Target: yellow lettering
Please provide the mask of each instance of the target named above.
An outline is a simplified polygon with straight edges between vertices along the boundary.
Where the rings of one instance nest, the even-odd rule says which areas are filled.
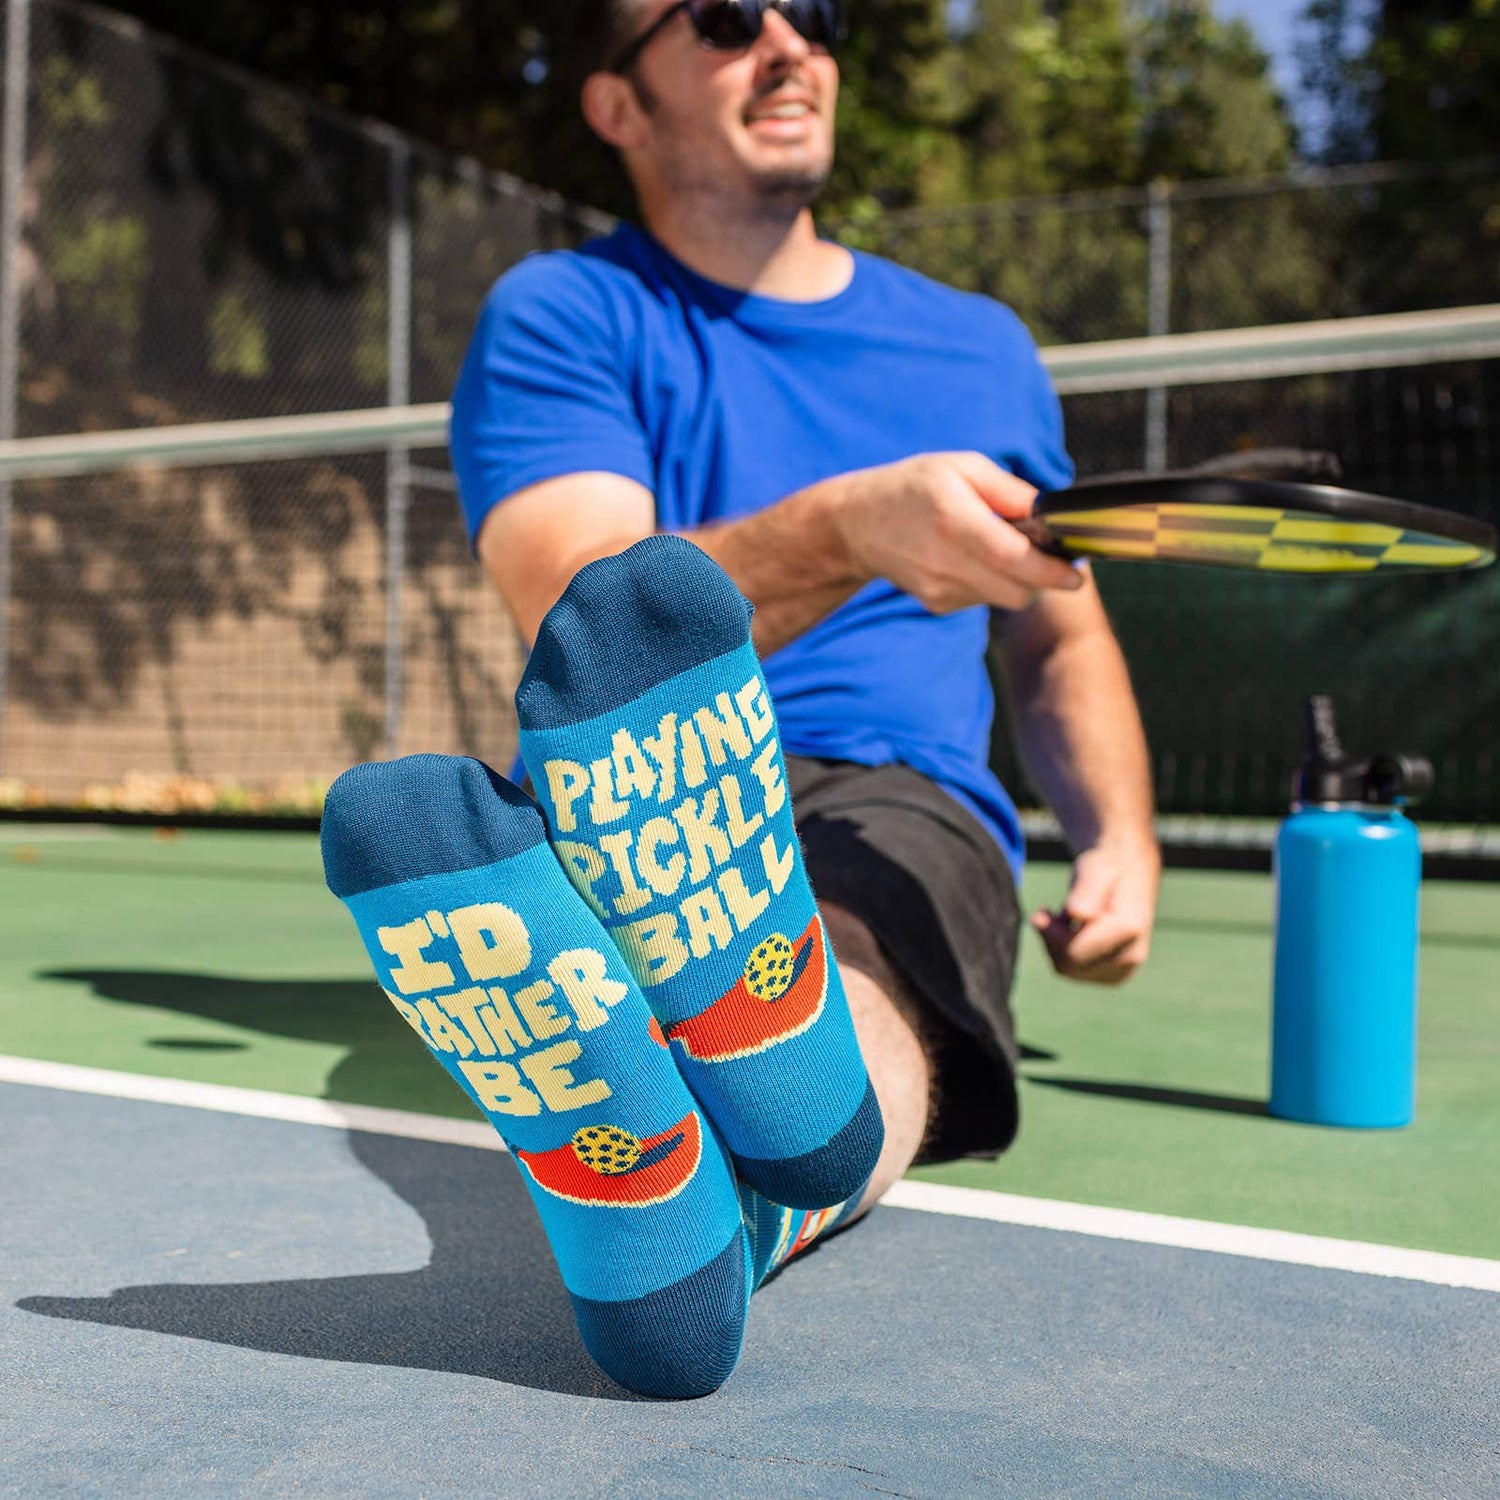
[[[754,742],[758,743],[773,730],[775,722],[762,679],[758,675],[746,683],[735,696],[735,702],[747,724]]]
[[[780,896],[787,883],[793,870],[795,861],[795,846],[790,846],[783,852],[778,852],[774,834],[768,834],[761,844],[760,849],[764,870],[773,893]]]
[[[628,729],[622,728],[615,733],[612,743],[614,773],[619,795],[626,798],[637,796],[643,799],[650,797],[656,790],[657,774],[646,761],[643,751]]]
[[[695,788],[704,784],[708,776],[706,757],[701,740],[691,720],[683,720],[680,731],[683,785],[687,788]]]
[[[542,1114],[542,1102],[523,1082],[515,1066],[507,1062],[475,1063],[461,1062],[459,1066],[470,1085],[481,1107],[489,1111],[525,1117],[533,1117]]]
[[[543,1041],[559,1035],[568,1029],[572,1022],[544,1002],[554,993],[554,985],[546,980],[541,980],[515,993],[513,998],[516,1009],[524,1019],[536,1040]]]
[[[593,793],[590,804],[590,815],[594,825],[606,825],[629,815],[629,806],[615,798],[613,786],[612,763],[609,757],[605,757],[591,763],[590,770],[593,780]]]
[[[640,831],[636,849],[636,861],[641,874],[655,893],[665,897],[674,895],[682,883],[687,864],[685,856],[679,852],[672,854],[663,864],[657,851],[664,845],[675,843],[681,838],[678,826],[668,819],[658,817],[648,821]]]
[[[642,986],[648,987],[670,980],[686,965],[690,956],[687,948],[678,937],[678,921],[675,913],[664,913],[622,927],[612,934],[630,965],[631,971]]]
[[[559,759],[546,762],[544,772],[550,798],[553,804],[557,830],[561,832],[576,832],[577,822],[573,809],[576,802],[588,789],[590,781],[589,772],[581,765],[575,762]]]
[[[451,967],[445,963],[426,961],[421,954],[435,939],[426,919],[419,917],[401,927],[378,927],[376,935],[382,949],[400,961],[391,968],[391,977],[397,989],[405,996],[451,987],[455,981]]]
[[[642,746],[646,754],[655,761],[660,771],[660,780],[658,788],[658,801],[665,805],[674,795],[676,784],[677,717],[675,713],[667,713],[661,719],[656,736],[647,736],[642,739]]]
[[[531,963],[532,951],[528,931],[521,917],[512,909],[498,902],[489,902],[466,907],[448,913],[448,923],[459,949],[461,959],[471,978],[480,981],[512,978],[522,973]]]
[[[629,852],[632,841],[631,832],[626,831],[600,838],[599,843],[620,881],[622,892],[613,902],[615,914],[628,915],[648,905],[651,899],[650,893],[640,887],[631,863]]]
[[[749,890],[739,869],[731,868],[722,873],[718,881],[718,887],[739,931],[743,934],[767,908],[770,901],[770,893],[763,889]]]
[[[688,929],[688,944],[693,957],[699,959],[706,958],[714,946],[724,950],[732,943],[734,935],[727,915],[716,891],[711,888],[691,895],[682,903],[681,912]]]
[[[743,847],[764,823],[764,814],[757,813],[747,822],[743,810],[742,792],[737,776],[732,773],[722,778],[719,784],[725,811],[728,835],[735,850]]]
[[[608,976],[606,960],[602,954],[593,949],[578,949],[559,954],[548,966],[548,972],[562,990],[576,1018],[579,1029],[587,1033],[605,1024],[609,1019],[607,1010],[620,1002],[630,992],[627,985]]]
[[[582,1049],[578,1041],[566,1041],[522,1059],[520,1066],[550,1110],[558,1113],[571,1111],[601,1102],[611,1096],[611,1089],[601,1078],[581,1084],[575,1082],[569,1068],[581,1055]]]
[[[533,1040],[517,1015],[505,990],[500,987],[491,987],[487,992],[491,1005],[479,1012],[501,1054],[509,1056],[519,1048],[524,1049],[532,1045]]]
[[[416,1007],[423,1021],[431,1045],[437,1050],[447,1053],[457,1052],[460,1056],[467,1057],[477,1050],[465,1032],[454,1025],[452,1020],[434,1000],[427,998],[418,1001]]]
[[[566,840],[556,840],[551,847],[561,861],[571,883],[598,917],[602,920],[607,915],[605,906],[593,890],[593,885],[606,874],[607,867],[599,852],[588,845]]]
[[[752,749],[751,741],[728,693],[719,693],[713,706],[700,708],[694,716],[709,757],[716,767],[726,765],[730,751],[738,759],[748,758]]]
[[[475,1050],[482,1055],[494,1055],[497,1049],[484,1021],[479,1013],[480,1007],[486,1004],[487,997],[483,989],[475,987],[441,997],[443,1006],[457,1021],[472,1042]]]
[[[717,790],[709,790],[700,802],[688,797],[673,813],[673,817],[685,834],[689,857],[689,881],[695,885],[707,880],[717,866],[727,864],[733,859],[729,840],[724,831],[714,826],[721,807],[721,800]]]
[[[782,779],[778,755],[778,742],[773,738],[763,748],[752,765],[752,771],[761,783],[764,791],[766,816],[773,817],[778,813],[786,801],[787,793]]]

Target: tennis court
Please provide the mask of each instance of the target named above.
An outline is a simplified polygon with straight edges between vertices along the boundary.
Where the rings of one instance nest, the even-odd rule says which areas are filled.
[[[1500,568],[1461,576],[1300,578],[1102,563],[1098,571],[1148,727],[1163,838],[1204,868],[1168,872],[1150,966],[1123,992],[1061,982],[1029,939],[1018,983],[1024,1130],[1003,1159],[916,1170],[856,1232],[832,1238],[757,1294],[740,1369],[706,1400],[650,1402],[611,1383],[589,1359],[516,1167],[379,994],[351,922],[324,886],[313,822],[329,782],[352,763],[428,750],[512,763],[522,640],[464,538],[446,444],[454,376],[487,289],[506,266],[612,228],[599,212],[241,73],[82,0],[6,6],[0,221],[0,1132],[0,1494],[184,1496],[741,1495],[1477,1500],[1500,1493],[1500,881],[1500,758]],[[1081,476],[1174,470],[1266,449],[1336,457],[1347,485],[1494,523],[1500,374],[1500,285],[1495,278],[1495,158],[1385,163],[888,212],[823,226],[853,244],[1015,305],[1044,348]],[[1402,1131],[1320,1130],[1267,1114],[1273,894],[1265,850],[1286,803],[1307,695],[1335,695],[1351,749],[1432,756],[1437,787],[1421,813],[1430,876],[1423,890],[1418,1118]],[[1027,907],[1056,905],[1068,875],[1060,828],[1033,809]],[[1026,785],[1003,725],[991,753],[1002,782]]]
[[[1492,1495],[1500,1334],[1499,1106],[1493,1088],[1500,1003],[1500,890],[1432,881],[1425,890],[1419,1121],[1404,1132],[1338,1133],[1265,1116],[1271,888],[1258,874],[1170,873],[1154,964],[1130,991],[1098,994],[1053,980],[1030,954],[1017,1001],[1027,1050],[1022,1142],[1005,1159],[920,1172],[858,1232],[835,1240],[757,1295],[742,1368],[718,1396],[681,1406],[641,1402],[607,1382],[585,1358],[520,1179],[368,982],[353,930],[324,890],[312,836],[6,828],[0,850],[0,1090],[7,1123],[5,1339],[13,1374],[0,1483],[12,1490],[171,1492],[731,1494],[769,1485],[793,1494]],[[1063,868],[1034,866],[1028,896],[1054,896]]]

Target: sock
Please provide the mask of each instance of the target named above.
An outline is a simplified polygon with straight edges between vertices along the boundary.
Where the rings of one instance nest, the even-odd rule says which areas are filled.
[[[332,786],[323,815],[322,847],[328,884],[352,913],[387,997],[509,1146],[536,1205],[591,1356],[610,1376],[637,1393],[679,1397],[707,1394],[723,1383],[738,1360],[750,1288],[748,1255],[736,1187],[722,1148],[678,1074],[658,1024],[599,923],[568,883],[546,843],[545,825],[530,798],[475,760],[425,755],[353,768]],[[504,1296],[505,1266],[495,1266],[496,1296]]]
[[[775,1203],[742,1184],[741,1189],[742,1208],[751,1257],[751,1285],[757,1290],[788,1263],[849,1225],[857,1211],[862,1194],[857,1194],[847,1202],[818,1210],[793,1209]]]
[[[554,851],[621,951],[665,1030],[683,1076],[728,1144],[739,1179],[780,1204],[817,1209],[851,1198],[872,1175],[883,1141],[883,1123],[860,1055],[843,987],[803,868],[773,709],[750,638],[750,605],[707,555],[680,537],[658,535],[582,569],[544,621],[517,695],[522,751],[549,825]]]

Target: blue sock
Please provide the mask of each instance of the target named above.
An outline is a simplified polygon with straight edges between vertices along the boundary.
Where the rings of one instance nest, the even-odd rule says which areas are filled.
[[[880,1110],[860,1055],[843,988],[802,864],[774,714],[750,637],[750,607],[724,572],[689,541],[662,534],[583,568],[545,619],[517,696],[523,755],[547,817],[554,851],[623,954],[665,1029],[687,1084],[725,1138],[740,1179],[779,1204],[817,1209],[849,1199],[870,1179],[884,1139]]]
[[[819,1210],[792,1209],[775,1203],[741,1184],[742,1211],[750,1247],[752,1285],[758,1289],[792,1259],[803,1254],[850,1223],[858,1209],[862,1193],[847,1202]]]
[[[546,843],[545,826],[532,800],[477,761],[425,755],[349,770],[331,788],[323,818],[322,848],[328,884],[350,909],[389,1000],[509,1145],[535,1202],[591,1356],[618,1382],[641,1393],[678,1397],[707,1394],[723,1383],[738,1360],[751,1282],[736,1186],[724,1153],[677,1072],[658,1023],[595,917],[566,880]],[[506,1266],[495,1265],[495,1295],[504,1298]]]

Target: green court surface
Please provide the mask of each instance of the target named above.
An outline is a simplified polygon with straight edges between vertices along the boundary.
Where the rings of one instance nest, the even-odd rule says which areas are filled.
[[[1148,971],[1123,991],[1099,990],[1055,980],[1038,948],[1027,947],[1015,1001],[1024,1042],[1023,1131],[1018,1145],[998,1162],[963,1162],[918,1173],[929,1180],[1005,1192],[1500,1259],[1500,1202],[1493,1169],[1500,1153],[1500,887],[1429,882],[1424,894],[1419,1121],[1402,1132],[1348,1132],[1293,1125],[1266,1116],[1271,882],[1257,875],[1173,872],[1165,883],[1156,948]],[[351,923],[324,887],[313,836],[187,832],[165,839],[150,832],[0,827],[0,1054],[450,1115],[471,1113],[372,985]],[[1028,904],[1055,901],[1067,877],[1062,866],[1035,866],[1027,879]]]

